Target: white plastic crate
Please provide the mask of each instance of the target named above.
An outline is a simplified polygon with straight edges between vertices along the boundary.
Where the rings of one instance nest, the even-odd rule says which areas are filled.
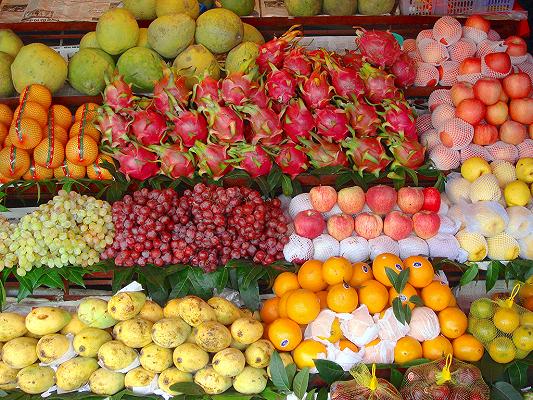
[[[403,15],[468,15],[480,13],[487,13],[511,11],[514,4],[514,0],[400,0],[400,10]]]

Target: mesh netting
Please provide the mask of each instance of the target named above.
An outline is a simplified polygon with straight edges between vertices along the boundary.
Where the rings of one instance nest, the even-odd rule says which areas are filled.
[[[402,45],[402,49],[403,51],[408,53],[417,49],[416,40],[414,39],[405,39]]]
[[[420,255],[423,256],[429,256],[429,249],[427,244],[425,240],[416,236],[410,236],[404,239],[403,239],[398,242],[399,248],[399,257],[402,259],[412,256]]]
[[[460,63],[455,61],[445,61],[438,67],[440,80],[439,83],[442,86],[453,86],[457,81],[457,77],[459,73],[459,69]]]
[[[432,129],[432,124],[431,120],[432,120],[431,114],[427,113],[428,114],[423,114],[419,115],[416,119],[416,127],[418,134],[420,134],[430,129]]]
[[[383,341],[389,341],[396,342],[403,337],[405,337],[409,331],[409,325],[400,323],[395,316],[392,308],[387,308],[377,322],[379,329],[379,338]]]
[[[312,259],[314,252],[314,248],[312,240],[302,237],[296,234],[292,234],[289,238],[289,242],[284,246],[283,253],[286,261],[291,262],[301,263],[308,260]]]
[[[477,44],[484,40],[488,37],[487,33],[477,28],[464,26],[463,29],[463,38],[469,39],[470,40]]]
[[[481,60],[481,71],[484,77],[488,77],[496,79],[502,79],[509,75],[513,70],[513,68],[512,65],[506,73],[502,73],[490,68],[486,63],[486,60],[485,60],[487,56],[483,56]]]
[[[533,232],[533,213],[528,209],[524,207],[518,206],[514,206],[506,209],[509,219],[508,225],[505,232],[516,239],[524,239]]]
[[[474,85],[478,80],[483,78],[483,75],[480,73],[474,73],[472,74],[459,74],[457,77],[458,82],[466,82],[471,84]]]
[[[471,143],[474,135],[474,129],[472,125],[458,118],[452,118],[443,124],[439,133],[443,145],[454,150],[459,150],[464,148]]]
[[[429,151],[439,144],[441,144],[440,137],[438,131],[435,129],[431,129],[421,134],[420,137],[420,143],[426,147],[427,151]]]
[[[454,118],[455,118],[456,108],[452,105],[446,104],[442,104],[437,106],[432,113],[432,126],[439,131],[443,126],[447,122]]]
[[[440,257],[447,258],[451,260],[455,260],[459,252],[460,247],[457,239],[453,235],[449,234],[440,234],[440,233],[427,240],[427,242],[429,249],[430,257]]]
[[[452,173],[447,176],[447,181],[445,187],[445,192],[448,198],[452,204],[457,204],[461,203],[470,202],[470,198],[471,182],[462,177],[461,173]]]
[[[437,169],[445,171],[455,169],[459,167],[460,163],[460,156],[459,151],[453,150],[440,144],[430,150],[429,157],[434,164]]]
[[[383,253],[391,253],[399,257],[399,249],[398,242],[389,237],[385,235],[382,235],[368,241],[370,249],[370,259],[373,260],[379,255]]]
[[[526,139],[521,143],[517,145],[516,146],[516,147],[518,151],[518,158],[520,158],[533,157],[533,140],[531,139]]]
[[[439,105],[443,104],[447,104],[453,106],[453,102],[451,96],[451,91],[448,89],[438,89],[433,91],[430,95],[428,99],[428,106],[431,112]]]
[[[422,58],[420,54],[417,49],[413,51],[410,51],[408,54],[410,58],[417,62],[422,62]]]
[[[487,55],[492,53],[505,52],[506,48],[502,41],[492,41],[487,39],[477,44],[476,58],[477,57],[481,58]]]
[[[340,242],[340,256],[346,258],[352,263],[365,261],[369,259],[370,250],[368,242],[365,238],[361,237],[352,236],[345,239]]]
[[[533,260],[533,235],[529,235],[525,238],[519,240],[520,252],[520,258],[528,260]]]
[[[490,164],[493,175],[495,175],[501,188],[505,187],[507,184],[516,180],[516,170],[514,165],[507,161],[503,160],[496,160]]]
[[[527,61],[528,57],[527,53],[526,55],[522,56],[510,56],[511,61],[512,65],[518,65]]]
[[[335,215],[339,215],[343,213],[338,204],[336,203],[330,211],[323,213],[324,218],[327,220],[333,216]]]
[[[467,261],[471,261],[475,262],[484,260],[486,258],[488,251],[488,245],[486,240],[484,236],[479,233],[475,232],[470,232],[466,230],[460,230],[455,236],[459,243],[461,247],[461,249],[465,251],[467,255]]]
[[[501,204],[491,201],[484,201],[473,204],[464,204],[460,206],[464,217],[465,227],[469,232],[475,232],[479,233],[485,237],[492,237],[497,235],[504,231],[508,224],[509,218],[505,210]]]
[[[494,160],[505,160],[513,164],[515,164],[518,158],[518,151],[517,147],[511,144],[506,143],[499,141],[491,145],[485,147],[492,156]]]
[[[433,29],[433,36],[435,40],[441,43],[446,46],[452,45],[462,38],[462,26],[460,22],[456,19],[450,16],[444,16],[435,22]]]
[[[440,215],[440,225],[438,233],[455,235],[459,229],[459,227],[457,223],[451,219],[444,215]]]
[[[377,363],[384,364],[390,364],[394,362],[394,350],[397,342],[389,341],[382,340],[373,346],[369,347],[365,347],[365,351],[363,357],[363,362],[367,364]]]
[[[449,55],[451,60],[456,61],[460,63],[467,58],[474,56],[477,50],[477,45],[473,41],[466,39],[461,39],[456,43],[448,48]]]
[[[437,85],[439,80],[439,74],[438,70],[434,65],[424,62],[417,62],[417,70],[414,85],[417,86],[428,87]]]
[[[358,364],[352,368],[350,372],[354,379],[351,381],[342,381],[333,383],[330,392],[331,400],[393,400],[402,400],[402,396],[393,385],[384,379],[375,377],[375,366],[372,367],[372,374],[365,364]]]
[[[292,199],[289,204],[288,211],[291,219],[294,219],[299,212],[308,210],[313,208],[310,201],[309,193],[301,193]]]
[[[433,30],[431,29],[427,29],[419,32],[417,36],[416,41],[417,44],[424,39],[434,39],[433,34]]]
[[[528,61],[529,62],[522,63],[517,66],[520,71],[523,72],[527,73],[530,77],[532,83],[533,85],[533,63]]]
[[[463,163],[470,158],[475,157],[480,157],[488,161],[492,161],[492,156],[485,147],[475,144],[471,143],[464,148],[460,150],[461,158],[461,163]]]
[[[464,214],[461,203],[458,204],[454,205],[453,204],[450,208],[447,214],[447,217],[453,220],[460,228],[458,229],[462,229],[466,227],[465,217]]]
[[[495,236],[487,238],[488,250],[488,257],[492,260],[513,260],[518,258],[520,252],[520,248],[517,240],[505,232],[503,232]]]
[[[472,202],[485,201],[498,201],[501,197],[501,189],[498,181],[496,177],[492,174],[483,174],[476,179],[471,183],[470,198]]]
[[[410,329],[408,335],[420,342],[434,339],[440,334],[440,326],[438,318],[435,312],[431,309],[427,307],[415,307],[412,311],[411,321],[409,325]]]
[[[446,46],[440,43],[433,39],[426,38],[419,41],[418,44],[418,49],[420,53],[421,57],[423,61],[434,65],[439,64],[449,59],[449,55]]]
[[[492,29],[490,29],[487,35],[487,38],[490,40],[497,41],[501,39],[501,38],[500,34],[496,31]]]
[[[328,234],[322,234],[313,240],[314,253],[313,258],[321,261],[325,261],[329,258],[339,256],[340,250],[340,246],[339,242]]]

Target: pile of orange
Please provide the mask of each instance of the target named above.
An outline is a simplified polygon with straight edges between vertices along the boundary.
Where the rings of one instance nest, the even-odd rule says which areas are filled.
[[[364,304],[372,315],[383,312],[391,306],[394,299],[398,297],[412,309],[416,306],[411,300],[413,296],[420,296],[425,306],[438,313],[441,333],[437,338],[421,343],[409,336],[402,338],[397,342],[395,350],[395,362],[402,363],[423,357],[433,360],[437,359],[448,353],[453,353],[456,358],[468,361],[477,361],[483,353],[483,346],[471,335],[465,334],[468,323],[466,315],[457,307],[456,300],[449,286],[435,279],[435,273],[432,265],[425,257],[413,256],[402,261],[399,257],[385,252],[374,259],[371,266],[363,262],[351,264],[347,259],[340,257],[333,257],[323,262],[316,260],[307,261],[299,269],[297,273],[284,272],[277,277],[273,286],[274,297],[265,301],[260,313],[270,340],[279,351],[292,351],[296,365],[300,368],[314,366],[312,361],[318,354],[326,352],[326,348],[322,343],[312,340],[303,340],[302,332],[308,324],[315,320],[322,309],[327,308],[337,313],[350,313]],[[346,339],[340,330],[339,321],[335,319],[328,338],[320,338],[337,344],[342,348],[348,347],[358,352],[357,346]],[[397,293],[385,272],[388,267],[396,273],[409,268],[408,282],[401,293]],[[366,346],[376,345],[380,340],[376,340]]]
[[[18,107],[13,111],[6,105],[0,103],[0,184],[20,179],[31,180],[43,180],[67,177],[78,179],[87,176],[92,179],[108,180],[113,178],[107,170],[99,166],[103,161],[113,162],[110,157],[99,154],[100,133],[93,124],[97,116],[97,104],[87,103],[80,106],[75,113],[74,117],[67,107],[57,104],[52,105],[52,95],[46,87],[38,84],[32,84],[24,89],[20,95]]]

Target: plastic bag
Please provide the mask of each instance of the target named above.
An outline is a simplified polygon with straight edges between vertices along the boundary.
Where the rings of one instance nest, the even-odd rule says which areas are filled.
[[[405,400],[432,400],[436,399],[459,400],[469,400],[475,398],[481,400],[489,400],[490,396],[489,388],[483,380],[479,369],[475,366],[452,359],[451,354],[445,358],[429,363],[411,367],[405,373],[400,392]]]
[[[365,364],[358,364],[352,368],[350,372],[354,379],[350,381],[335,382],[332,384],[330,392],[331,400],[402,400],[402,397],[396,388],[390,383],[384,379],[377,378],[375,374],[375,365],[372,366],[372,374]]]
[[[492,237],[497,235],[505,230],[509,222],[509,218],[506,211],[502,205],[496,202],[485,201],[474,204],[465,204],[461,205],[467,230],[471,232],[476,232],[481,234],[486,237]]]

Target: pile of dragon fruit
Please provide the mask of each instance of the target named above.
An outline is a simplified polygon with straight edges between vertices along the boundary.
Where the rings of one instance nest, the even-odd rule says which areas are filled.
[[[245,170],[252,178],[267,175],[276,164],[284,174],[293,177],[310,169],[331,166],[353,167],[355,171],[378,174],[391,164],[414,169],[424,164],[425,149],[418,141],[414,115],[404,98],[402,88],[412,85],[416,76],[415,63],[402,50],[392,33],[379,31],[357,31],[357,51],[348,51],[344,54],[331,53],[323,49],[311,51],[297,44],[302,32],[293,28],[279,38],[271,40],[260,47],[255,67],[241,73],[232,73],[219,81],[207,76],[190,91],[186,88],[184,79],[167,69],[163,77],[155,86],[153,98],[137,98],[120,76],[115,75],[105,90],[100,120],[106,151],[119,161],[121,172],[132,178],[143,180],[158,174],[164,174],[173,178],[191,177],[196,173],[219,179],[234,169]]]

